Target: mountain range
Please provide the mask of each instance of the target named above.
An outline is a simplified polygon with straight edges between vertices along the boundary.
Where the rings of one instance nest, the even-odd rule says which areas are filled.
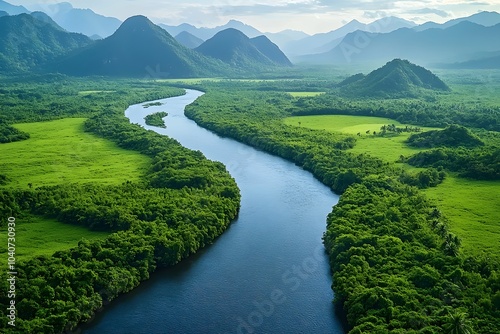
[[[0,17],[0,71],[4,73],[32,70],[40,70],[47,63],[66,53],[76,49],[84,47],[92,43],[88,37],[82,34],[70,33],[59,27],[49,18],[44,13],[32,13],[32,15],[28,14],[21,14],[14,16],[8,16]]]
[[[429,29],[422,31],[416,31],[412,29],[404,28],[386,34],[358,31],[348,34],[339,45],[330,51],[325,53],[304,57],[300,60],[308,62],[343,65],[365,63],[380,63],[388,59],[401,58],[426,65],[431,65],[439,63],[447,63],[462,62],[478,58],[481,54],[500,51],[500,24],[488,27],[466,21],[464,21],[445,29]]]
[[[276,66],[292,66],[291,62],[287,58],[276,45],[271,42],[267,37],[262,35],[251,39],[240,31],[232,28],[228,28],[218,33],[213,37],[199,46],[195,50],[207,56],[218,59],[236,68],[251,69],[257,69],[265,66],[269,67]]]

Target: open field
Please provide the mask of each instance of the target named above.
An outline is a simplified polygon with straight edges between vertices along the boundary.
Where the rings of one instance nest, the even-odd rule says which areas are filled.
[[[78,242],[83,238],[88,240],[103,239],[111,233],[105,232],[99,232],[91,231],[84,227],[66,224],[54,220],[37,217],[33,217],[26,220],[17,219],[16,224],[16,260],[22,260],[41,255],[45,255],[50,256],[57,251],[64,250],[77,246]],[[7,242],[5,228],[1,229],[2,237],[0,241],[0,254],[6,254],[7,250]]]
[[[425,192],[428,197],[435,202],[444,215],[450,220],[450,227],[452,232],[461,237],[462,241],[462,249],[465,253],[477,255],[481,254],[486,255],[500,259],[500,181],[474,181],[456,177],[449,177],[438,187],[426,189]]]
[[[73,118],[47,122],[31,123],[14,125],[20,130],[28,133],[32,136],[28,140],[0,145],[0,153],[2,157],[0,164],[0,171],[11,180],[5,187],[16,188],[28,188],[29,182],[34,187],[75,182],[81,183],[96,182],[103,184],[120,184],[128,180],[133,181],[140,180],[150,162],[150,158],[135,152],[119,148],[113,143],[84,132],[83,127],[84,119]]]
[[[390,119],[385,118],[362,116],[326,115],[308,116],[290,117],[285,119],[285,124],[298,126],[300,121],[300,126],[313,129],[324,130],[334,132],[340,132],[355,135],[360,132],[360,136],[356,136],[357,140],[356,146],[351,151],[355,153],[367,153],[372,156],[377,157],[385,161],[394,162],[398,160],[401,155],[408,157],[423,150],[407,146],[404,142],[411,134],[409,133],[403,133],[399,135],[382,137],[374,136],[373,131],[379,132],[383,125],[393,124],[399,127],[403,127],[406,125]],[[429,128],[421,127],[423,131],[435,129]],[[370,134],[365,133],[370,130]]]
[[[325,93],[323,92],[286,92],[289,94],[293,97],[297,98],[304,97],[314,97]]]
[[[466,254],[475,255],[484,254],[500,259],[500,181],[484,181],[470,180],[449,175],[443,184],[437,187],[424,190],[430,200],[435,202],[438,207],[449,220],[451,231],[462,239],[462,249]],[[373,117],[356,116],[328,115],[326,116],[315,116],[293,117],[285,119],[285,123],[289,125],[305,127],[315,129],[352,134],[362,133],[357,139],[356,146],[350,151],[357,153],[366,153],[389,162],[396,162],[401,155],[408,157],[422,150],[407,146],[404,142],[410,134],[404,133],[394,137],[376,137],[365,132],[379,131],[382,125],[393,124],[400,127],[404,125],[390,119]],[[404,164],[400,164],[408,170],[417,170],[417,168]],[[433,128],[421,128],[426,131]]]

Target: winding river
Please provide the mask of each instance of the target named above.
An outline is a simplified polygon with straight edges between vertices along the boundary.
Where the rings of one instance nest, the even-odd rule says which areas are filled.
[[[204,93],[187,89],[187,95],[161,100],[162,105],[145,108],[143,104],[130,106],[125,113],[131,122],[176,139],[185,147],[203,152],[209,159],[223,162],[240,187],[242,196],[240,216],[215,243],[174,267],[156,271],[149,280],[130,293],[120,297],[104,309],[82,332],[90,334],[126,333],[182,333],[343,333],[340,320],[336,318],[332,302],[331,279],[328,260],[323,248],[321,239],[327,215],[339,198],[309,173],[289,162],[227,138],[222,138],[200,127],[184,116],[184,108]],[[165,129],[145,125],[144,116],[161,111],[168,112]]]

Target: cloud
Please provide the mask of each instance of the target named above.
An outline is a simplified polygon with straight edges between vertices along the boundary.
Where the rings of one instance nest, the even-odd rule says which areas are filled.
[[[429,14],[434,14],[443,18],[446,18],[451,16],[451,14],[443,10],[428,8],[423,8],[421,9],[417,9],[408,11],[407,13],[414,14],[420,14],[424,15]]]
[[[383,11],[367,12],[366,10],[363,15],[364,18],[371,19],[376,19],[385,17],[389,16],[387,12]]]

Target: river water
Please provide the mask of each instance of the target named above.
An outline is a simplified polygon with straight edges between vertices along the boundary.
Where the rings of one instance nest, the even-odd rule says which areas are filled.
[[[332,301],[331,278],[327,256],[324,252],[321,239],[327,216],[339,198],[309,173],[289,162],[230,139],[220,137],[200,127],[184,116],[184,107],[201,96],[202,92],[187,90],[187,95],[161,100],[164,105],[145,108],[142,104],[130,106],[125,113],[131,122],[176,139],[185,147],[203,152],[207,158],[223,162],[237,182],[242,194],[240,216],[215,243],[174,267],[157,271],[152,277],[130,293],[120,297],[107,306],[82,332],[90,334],[165,333],[342,333],[340,320],[335,316]],[[168,112],[165,129],[145,125],[144,116],[161,111]]]

